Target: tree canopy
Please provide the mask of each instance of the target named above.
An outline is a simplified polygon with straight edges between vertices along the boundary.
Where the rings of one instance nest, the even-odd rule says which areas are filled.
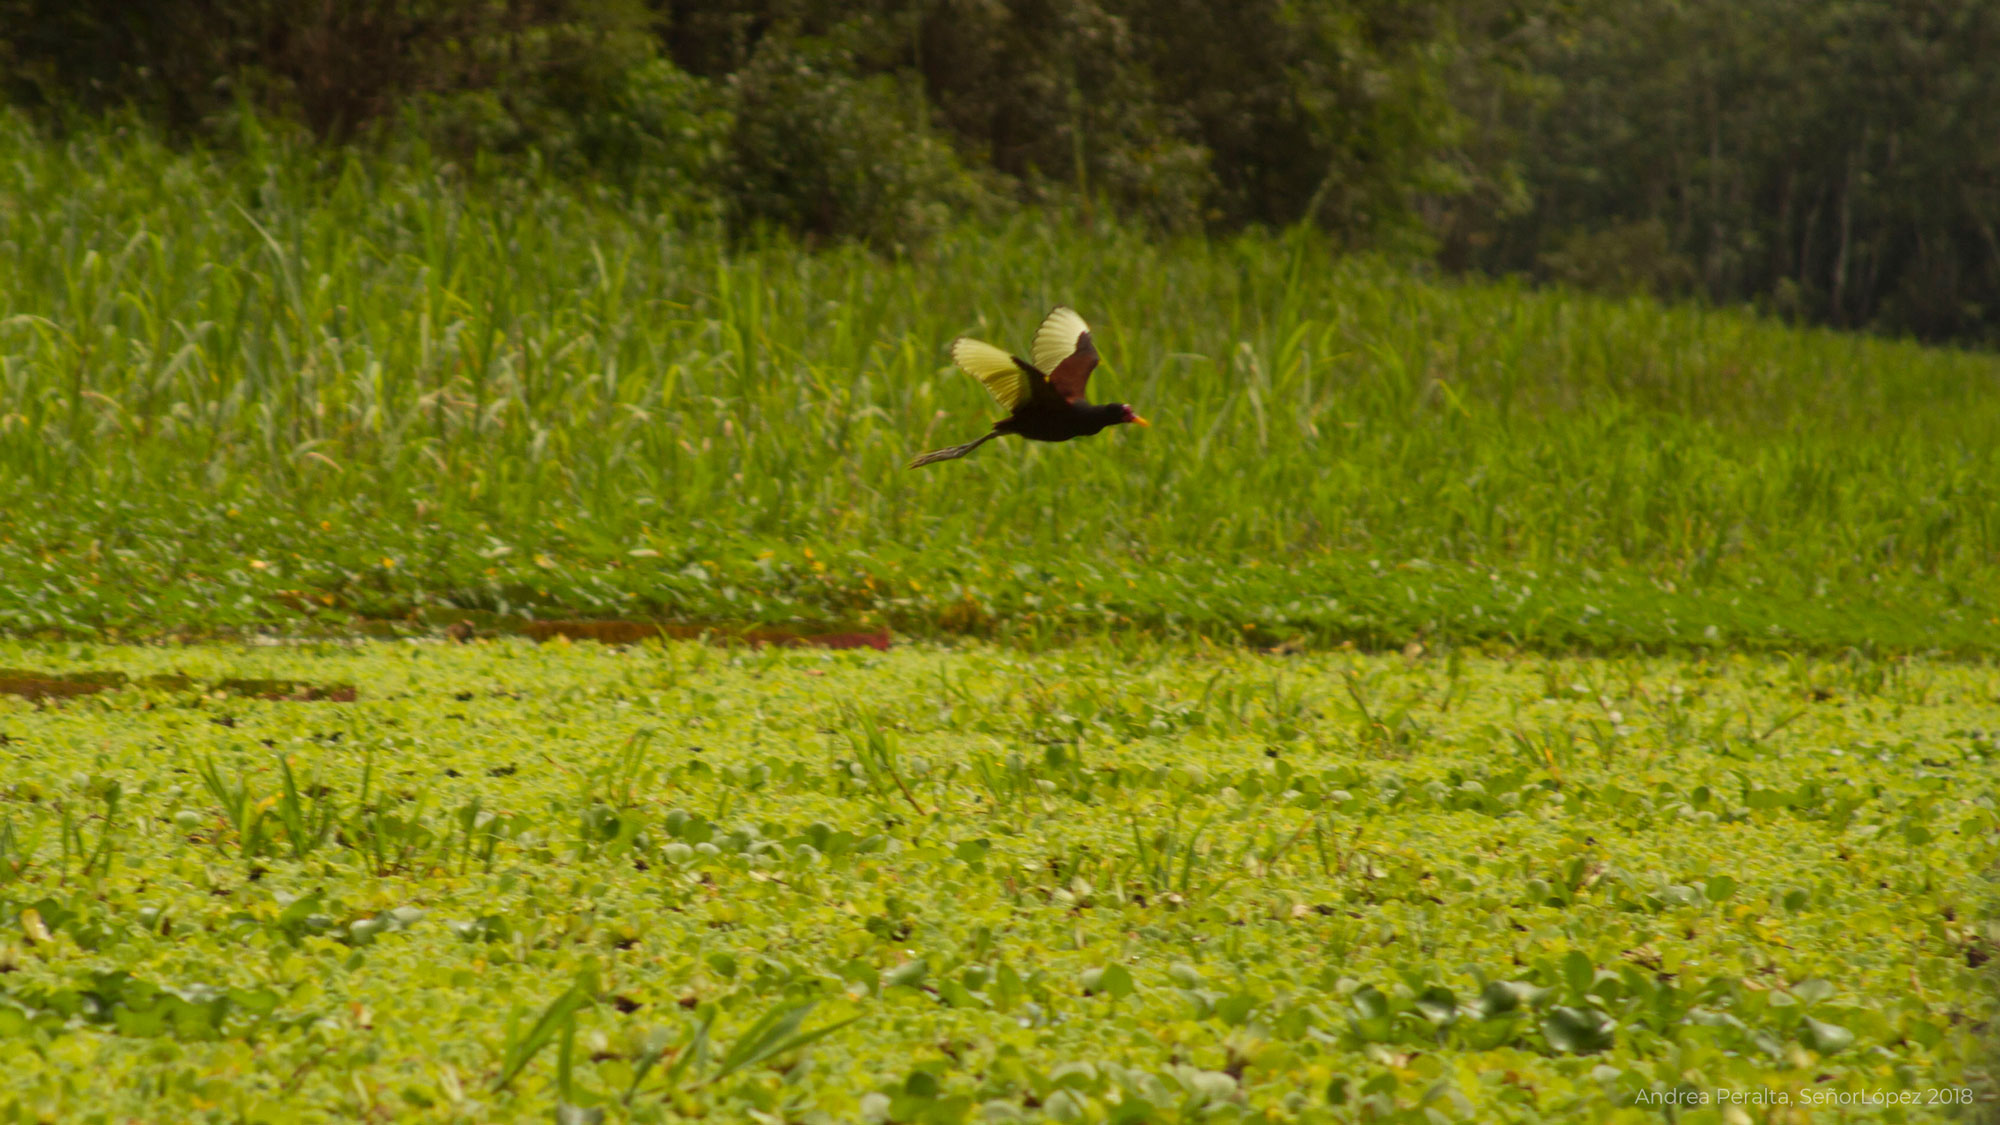
[[[887,248],[914,245],[942,223],[1024,204],[1065,201],[1174,231],[1314,223],[1346,245],[1433,256],[1442,264],[1586,286],[1755,303],[1782,316],[1974,343],[2000,337],[2000,8],[1975,0],[1266,0],[1221,6],[1189,0],[746,0],[158,0],[0,0],[0,67],[8,100],[58,129],[81,113],[132,112],[190,143],[233,144],[245,114],[287,119],[330,144],[424,143],[465,160],[523,159],[714,217],[743,232],[778,227],[812,239],[859,238]]]

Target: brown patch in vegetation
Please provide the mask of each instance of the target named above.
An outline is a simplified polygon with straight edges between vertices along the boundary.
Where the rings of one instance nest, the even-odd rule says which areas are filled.
[[[708,639],[745,644],[750,646],[813,647],[836,649],[872,648],[884,652],[890,647],[891,637],[886,625],[872,631],[805,634],[778,628],[754,628],[737,631],[711,626],[620,621],[548,621],[523,623],[518,631],[541,642],[560,637],[611,644],[631,644],[654,637],[682,639]]]
[[[353,702],[358,698],[356,688],[350,684],[315,685],[306,682],[280,679],[250,679],[233,678],[219,681],[213,690],[228,694],[273,701],[316,702],[320,701]]]
[[[125,674],[117,672],[50,673],[8,668],[0,670],[0,694],[10,694],[37,701],[53,698],[69,698],[91,694],[123,686],[127,681]]]

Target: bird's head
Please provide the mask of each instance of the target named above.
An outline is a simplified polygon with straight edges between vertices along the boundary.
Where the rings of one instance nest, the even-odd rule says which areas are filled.
[[[1137,414],[1128,404],[1116,404],[1119,412],[1118,422],[1129,423],[1150,427],[1150,422]]]

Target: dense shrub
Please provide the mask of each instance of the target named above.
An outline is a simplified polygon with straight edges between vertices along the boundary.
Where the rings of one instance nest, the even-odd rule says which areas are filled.
[[[1150,74],[1145,44],[1134,33],[1129,20],[1090,0],[1012,5],[980,0],[949,0],[921,11],[911,63],[919,70],[941,120],[964,147],[1023,184],[1057,185],[1088,200],[1094,197],[1172,229],[1198,226],[1215,198],[1210,151],[1194,133],[1192,117],[1165,97]]]
[[[932,134],[921,91],[889,74],[858,78],[846,53],[826,42],[773,37],[764,41],[747,64],[727,81],[735,114],[724,186],[727,211],[739,230],[768,224],[818,237],[854,236],[884,247],[906,246],[927,237],[957,213],[978,208],[988,197],[977,180],[963,169],[949,145]]]
[[[651,15],[637,0],[321,0],[167,0],[139,5],[116,0],[0,0],[0,39],[9,64],[9,96],[31,106],[101,109],[134,103],[178,132],[188,133],[244,95],[296,114],[323,139],[345,140],[413,95],[493,90],[507,111],[533,118],[537,99],[565,101],[573,112],[595,107],[590,96],[651,51]]]
[[[7,93],[15,102],[56,112],[134,107],[179,136],[233,137],[241,110],[292,117],[321,139],[339,144],[386,131],[468,160],[475,154],[533,154],[558,173],[601,172],[623,185],[683,199],[695,196],[719,166],[727,109],[712,89],[677,70],[659,50],[652,13],[636,0],[361,0],[315,3],[280,0],[190,0],[137,4],[105,0],[0,0],[0,61],[11,63]]]
[[[1454,187],[1437,173],[1457,117],[1443,95],[1449,0],[1259,0],[1223,11],[1191,0],[877,0],[866,5],[819,0],[695,0],[651,9],[638,0],[360,0],[344,4],[249,0],[166,0],[141,7],[106,1],[0,0],[0,57],[13,62],[12,100],[53,109],[135,105],[181,135],[216,131],[238,105],[295,116],[318,137],[342,143],[390,124],[457,155],[531,153],[557,171],[589,171],[666,196],[709,199],[743,229],[771,223],[818,237],[856,236],[884,246],[917,240],[949,215],[981,210],[998,196],[1079,199],[1171,229],[1313,220],[1350,244],[1378,243],[1417,231],[1420,199]]]
[[[1459,190],[1446,162],[1458,118],[1446,95],[1445,76],[1455,56],[1449,0],[1258,0],[1219,7],[1201,0],[943,0],[934,4],[888,0],[862,5],[821,0],[694,0],[675,6],[665,38],[678,63],[693,73],[723,75],[743,71],[766,39],[801,33],[839,42],[855,74],[916,73],[936,119],[965,154],[1013,179],[1029,194],[1058,188],[1171,227],[1313,221],[1351,243],[1377,242],[1415,229],[1422,196]]]

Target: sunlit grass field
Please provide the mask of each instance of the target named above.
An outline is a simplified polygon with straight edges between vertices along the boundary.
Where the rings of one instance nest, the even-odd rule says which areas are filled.
[[[176,151],[110,126],[52,139],[0,119],[0,634],[0,1115],[17,1120],[303,1120],[1220,1121],[1662,1120],[1661,1097],[1709,1093],[1676,1121],[1737,1121],[1716,1091],[1766,1095],[1757,1120],[1935,1120],[1989,1098],[2000,639],[2000,357],[1790,327],[1747,313],[1445,279],[1294,233],[1172,240],[1076,217],[958,228],[906,259],[722,234],[586,183],[314,149],[248,122],[240,154]],[[1020,349],[1053,303],[1081,309],[1105,358],[1091,389],[1154,420],[1058,447],[996,442],[964,461],[907,472],[910,454],[982,433],[992,404],[944,355],[961,332]],[[772,651],[672,642],[614,648],[505,638],[531,618],[896,632],[889,652]],[[300,645],[102,643],[275,635]],[[471,645],[431,643],[452,622],[475,626]]]
[[[973,641],[860,653],[727,649],[687,642],[626,648],[503,641],[304,647],[0,645],[0,664],[126,686],[40,704],[0,693],[0,1112],[18,1121],[788,1121],[1661,1121],[1663,1097],[1706,1096],[1674,1121],[1923,1121],[1966,1117],[1988,1099],[1992,867],[2000,852],[1993,777],[2000,680],[1991,667],[1903,660],[1273,656],[1229,648],[1088,640],[1039,655]]]
[[[1404,266],[1338,256],[1308,236],[1164,240],[1078,221],[957,230],[908,260],[774,243],[738,245],[607,193],[430,161],[333,155],[253,132],[242,157],[179,153],[110,129],[48,141],[9,121],[0,135],[0,626],[59,634],[346,630],[357,617],[437,623],[455,615],[626,618],[725,623],[886,621],[901,631],[1053,639],[1114,627],[1163,635],[1403,643],[1417,637],[1557,650],[1722,649],[1991,652],[2000,637],[2000,358],[1783,326],[1745,314],[1418,277]],[[1048,448],[1001,441],[961,463],[905,472],[909,454],[984,431],[993,408],[943,350],[961,332],[1020,348],[1055,302],[1083,310],[1105,355],[1092,394],[1134,404],[1156,424]]]

